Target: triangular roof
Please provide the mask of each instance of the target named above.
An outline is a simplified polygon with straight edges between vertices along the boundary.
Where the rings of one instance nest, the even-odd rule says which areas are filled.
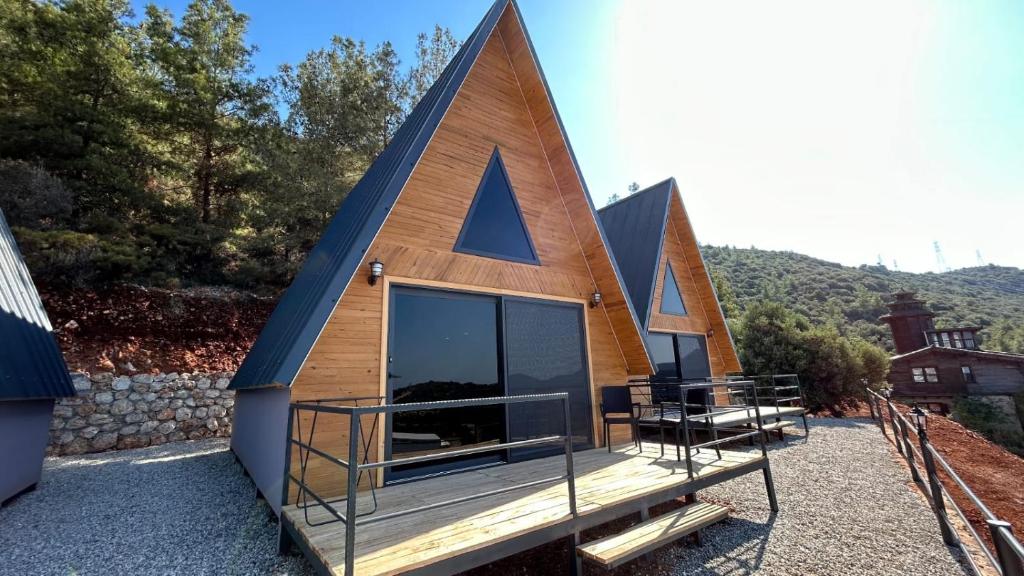
[[[639,368],[652,365],[636,317],[604,236],[600,222],[539,65],[536,55],[514,0],[497,0],[442,73],[416,106],[388,145],[349,194],[291,285],[284,294],[232,381],[231,388],[291,385],[374,239],[381,228],[437,128],[506,9],[512,10],[535,68],[526,72],[539,77],[539,85],[547,99],[554,124],[535,118],[539,129],[546,132],[553,127],[560,133],[564,149],[547,152],[568,158],[575,181],[567,183],[582,187],[594,224],[593,228],[607,255],[607,265],[614,273],[616,286],[601,287],[609,316],[628,314],[636,328],[636,342],[631,348],[639,353],[622,352],[632,373],[650,373]],[[520,76],[524,92],[528,92],[528,78]]]
[[[52,328],[37,290],[2,211],[0,211],[0,343],[0,400],[15,399],[36,399],[72,396],[76,394],[62,354],[52,333]]]
[[[603,208],[598,211],[615,258],[621,271],[631,300],[644,329],[648,328],[659,266],[663,249],[674,180],[668,179],[624,198]]]
[[[980,350],[970,349],[945,347],[932,344],[928,346],[909,352],[902,354],[891,356],[889,360],[894,361],[901,360],[934,353],[944,354],[954,356],[967,356],[996,361],[1019,364],[1024,364],[1024,355],[1010,353]]]
[[[680,240],[693,244],[700,256],[699,262],[691,263],[691,268],[696,268],[693,278],[695,282],[704,283],[709,292],[714,295],[716,316],[709,315],[713,328],[719,319],[732,347],[732,339],[711,278],[685,209],[677,183],[673,177],[626,197],[599,210],[600,216],[615,258],[622,272],[631,299],[645,332],[649,329],[657,279],[670,215],[675,214],[673,222],[677,231],[685,237]],[[738,367],[738,361],[733,350],[730,354]],[[677,211],[673,211],[674,200]]]

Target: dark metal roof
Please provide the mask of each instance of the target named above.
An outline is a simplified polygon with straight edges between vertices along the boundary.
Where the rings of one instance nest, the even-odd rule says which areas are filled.
[[[373,240],[386,219],[393,205],[491,33],[509,0],[497,0],[474,31],[396,133],[392,140],[349,194],[291,285],[282,297],[260,335],[232,380],[231,388],[290,386]]]
[[[648,327],[658,267],[663,249],[663,242],[674,181],[668,179],[598,210],[611,250],[619,268],[634,308],[645,331]]]
[[[65,397],[76,394],[61,352],[53,335],[51,325],[23,258],[3,215],[0,210],[0,400]]]

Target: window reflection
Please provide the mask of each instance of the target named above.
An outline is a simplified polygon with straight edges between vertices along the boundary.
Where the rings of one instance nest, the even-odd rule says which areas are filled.
[[[503,392],[499,367],[497,298],[480,296],[397,288],[392,294],[388,378],[392,402],[397,404],[501,396]],[[504,408],[500,405],[395,413],[391,421],[391,451],[395,458],[502,442],[505,435]],[[396,478],[427,473],[451,467],[456,462],[462,465],[500,461],[501,453],[480,456],[476,455],[417,466],[396,467],[393,472]]]

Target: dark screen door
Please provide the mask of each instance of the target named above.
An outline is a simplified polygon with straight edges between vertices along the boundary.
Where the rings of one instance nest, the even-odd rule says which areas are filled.
[[[593,447],[592,416],[582,305],[533,300],[505,298],[504,303],[505,348],[507,369],[506,386],[509,395],[539,394],[568,391],[571,416],[570,426],[575,448]],[[517,441],[564,433],[564,417],[562,404],[558,401],[510,405],[508,415],[510,441]],[[563,451],[561,446],[512,450],[512,460],[520,460]]]

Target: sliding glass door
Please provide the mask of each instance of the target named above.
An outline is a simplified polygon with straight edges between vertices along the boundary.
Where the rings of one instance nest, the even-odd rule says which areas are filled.
[[[404,403],[556,392],[569,392],[574,447],[593,446],[591,406],[582,305],[531,299],[503,297],[407,287],[393,287],[390,295],[389,316],[387,394],[390,403]],[[398,413],[387,421],[387,456],[397,458],[531,438],[564,433],[561,402],[536,403]],[[396,468],[385,475],[389,482],[544,455],[550,451],[502,451]]]
[[[492,297],[394,287],[391,293],[388,370],[388,400],[397,404],[500,396],[504,394],[498,335],[499,321],[498,299]],[[506,424],[503,406],[476,407],[397,413],[389,421],[389,459],[504,442],[506,435]],[[505,454],[496,452],[435,462],[425,465],[393,468],[388,475],[389,481],[447,471],[456,467],[470,467],[502,462]]]

